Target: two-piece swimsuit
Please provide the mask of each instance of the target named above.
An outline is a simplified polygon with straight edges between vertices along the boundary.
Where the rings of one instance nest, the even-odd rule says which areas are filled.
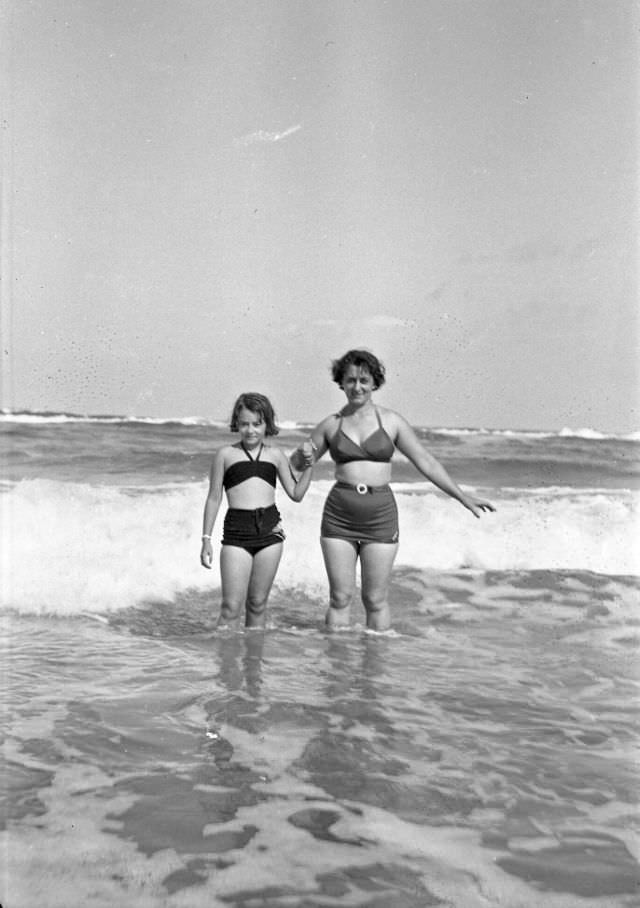
[[[325,503],[321,526],[321,536],[327,538],[339,538],[360,544],[369,542],[386,543],[397,543],[399,536],[397,504],[389,484],[381,486],[370,486],[364,483],[353,484],[338,480],[331,490]],[[376,408],[378,427],[361,445],[354,442],[342,429],[342,414],[337,429],[329,442],[329,453],[337,465],[360,461],[370,461],[389,464],[394,452],[394,444],[382,424],[379,413]]]
[[[224,518],[222,545],[241,547],[252,555],[267,547],[284,541],[285,535],[280,525],[281,515],[274,504],[263,508],[251,509],[229,508]],[[225,491],[252,477],[258,477],[275,488],[277,472],[274,464],[268,461],[260,461],[260,455],[264,447],[261,443],[258,453],[253,459],[243,444],[240,444],[248,460],[234,462],[225,471],[223,481]]]

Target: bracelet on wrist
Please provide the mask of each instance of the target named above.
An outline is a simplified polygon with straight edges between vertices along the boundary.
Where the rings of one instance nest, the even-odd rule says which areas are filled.
[[[203,540],[207,539],[210,540],[212,539],[212,535],[210,534],[203,534],[201,538]]]

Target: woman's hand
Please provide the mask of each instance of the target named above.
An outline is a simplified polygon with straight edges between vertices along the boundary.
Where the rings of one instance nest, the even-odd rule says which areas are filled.
[[[488,501],[470,496],[466,496],[460,501],[476,518],[480,518],[482,512],[486,511],[489,512],[495,512],[496,508]]]
[[[208,569],[212,569],[213,551],[210,539],[203,539],[200,556],[200,562],[202,566]]]
[[[310,438],[308,438],[294,450],[290,458],[290,464],[296,472],[301,472],[306,469],[313,466],[315,462],[317,449]]]
[[[311,439],[307,439],[301,446],[301,453],[305,468],[312,467],[315,461],[315,447]]]

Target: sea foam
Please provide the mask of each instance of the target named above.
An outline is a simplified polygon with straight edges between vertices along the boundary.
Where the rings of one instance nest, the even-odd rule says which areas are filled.
[[[224,510],[220,511],[213,534],[216,553],[212,571],[199,565],[201,518],[207,485],[195,483],[132,490],[45,480],[25,480],[5,490],[0,497],[2,512],[2,602],[4,607],[27,613],[71,614],[114,611],[146,601],[166,601],[187,590],[215,591],[219,585],[217,554]],[[522,495],[511,493],[494,501],[498,511],[476,518],[456,502],[434,491],[432,486],[394,483],[400,515],[400,545],[396,564],[422,570],[453,571],[468,567],[478,570],[586,570],[613,575],[640,574],[638,497],[632,493],[544,492]],[[278,500],[288,538],[277,580],[279,586],[309,596],[325,596],[326,581],[319,543],[320,514],[330,482],[314,482],[302,504],[294,504],[280,492]]]

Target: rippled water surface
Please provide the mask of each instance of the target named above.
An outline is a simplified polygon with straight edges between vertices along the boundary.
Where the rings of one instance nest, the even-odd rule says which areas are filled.
[[[433,573],[408,569],[398,571],[393,591],[394,631],[381,636],[363,632],[356,608],[351,630],[330,636],[321,628],[322,603],[291,591],[275,591],[267,632],[213,632],[216,612],[209,598],[195,591],[170,602],[125,609],[102,620],[9,615],[4,623],[6,682],[4,840],[8,862],[1,902],[8,908],[39,906],[306,906],[587,906],[637,906],[638,668],[637,580],[586,573],[534,571]]]

